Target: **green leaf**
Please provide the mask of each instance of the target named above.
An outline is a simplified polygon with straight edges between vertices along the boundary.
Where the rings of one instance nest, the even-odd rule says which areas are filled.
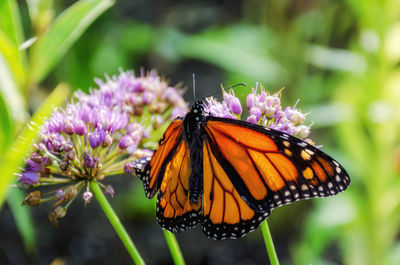
[[[179,56],[189,58],[198,59],[216,65],[221,68],[230,72],[243,74],[254,80],[262,81],[265,84],[281,84],[283,80],[288,80],[288,73],[285,67],[277,61],[270,55],[265,53],[266,48],[262,45],[268,45],[268,39],[260,37],[266,34],[263,30],[255,30],[251,27],[233,27],[232,29],[224,30],[215,29],[200,34],[186,35],[174,30],[170,29],[159,31],[155,36],[160,39],[155,41],[155,48],[163,57],[167,57],[170,60],[178,60]],[[257,38],[251,38],[257,35]]]
[[[0,126],[1,130],[0,139],[0,156],[8,149],[8,145],[11,143],[13,135],[14,128],[11,116],[10,115],[6,106],[5,100],[3,98],[1,94],[0,95]]]
[[[22,190],[15,188],[10,191],[8,196],[7,201],[12,213],[19,231],[22,237],[25,248],[28,253],[33,253],[35,248],[35,233],[30,212],[30,208],[21,206],[21,204],[24,199],[24,195]]]
[[[64,103],[65,98],[68,94],[70,89],[66,84],[59,84],[42,105],[36,112],[32,118],[30,124],[35,126],[26,126],[15,140],[0,161],[0,170],[1,174],[0,181],[0,206],[4,202],[9,186],[14,178],[14,173],[20,172],[20,168],[23,164],[24,160],[28,155],[30,153],[32,144],[37,140],[39,128],[45,120],[45,118],[50,116],[54,108],[55,107]]]
[[[16,82],[20,88],[25,84],[26,76],[26,68],[25,66],[20,58],[20,52],[21,52],[18,48],[3,31],[0,30],[0,53],[3,57],[7,63],[13,75]]]
[[[19,45],[21,45],[24,40],[23,32],[20,15],[19,9],[17,4],[15,0],[4,0],[0,2],[0,12],[1,16],[0,23],[0,29],[1,33],[0,40],[0,51],[3,55],[8,61],[11,68],[15,76],[17,82],[20,86],[25,83],[26,71],[26,56],[25,51],[18,49]]]
[[[74,43],[83,33],[102,13],[113,5],[115,1],[109,0],[82,0],[75,3],[56,18],[50,27],[37,41],[32,48],[31,59],[31,71],[30,82],[35,83],[40,82],[46,76],[65,54]]]
[[[29,13],[31,20],[32,24],[37,24],[47,16],[48,17],[53,17],[51,16],[53,15],[48,13],[53,13],[52,11],[53,1],[51,0],[26,0],[28,7]]]
[[[17,3],[15,0],[2,0],[0,3],[0,12],[2,19],[0,19],[0,28],[9,38],[17,47],[21,44],[24,38],[23,36],[23,32],[22,28],[20,15]]]
[[[27,109],[26,105],[25,100],[19,89],[17,84],[7,62],[5,58],[0,53],[0,93],[5,101],[8,112],[16,123],[20,122],[24,122],[28,117],[26,110]],[[1,35],[0,37],[0,43],[1,41]],[[0,46],[4,44],[3,42]]]

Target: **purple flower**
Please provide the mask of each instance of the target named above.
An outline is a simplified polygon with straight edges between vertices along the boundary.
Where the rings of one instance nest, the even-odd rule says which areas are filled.
[[[107,185],[104,191],[104,193],[110,195],[112,197],[114,196],[115,192],[112,186],[111,185]]]
[[[111,146],[113,142],[113,138],[112,137],[109,133],[105,133],[105,136],[102,141],[102,147],[105,147],[103,148]]]
[[[185,108],[178,107],[174,107],[171,113],[170,118],[171,119],[173,120],[174,119],[178,117],[182,117],[187,113],[187,109]]]
[[[41,202],[54,201],[53,210],[48,217],[52,224],[57,225],[58,220],[65,216],[71,201],[86,187],[82,195],[86,205],[91,199],[93,195],[88,188],[91,181],[101,182],[105,177],[120,174],[124,171],[132,172],[133,168],[123,167],[129,162],[145,156],[152,156],[152,151],[142,148],[144,138],[153,139],[152,133],[155,128],[173,120],[178,115],[183,116],[187,111],[187,106],[182,96],[182,90],[176,87],[171,86],[154,71],[146,72],[142,70],[138,77],[131,70],[111,77],[106,76],[105,80],[96,79],[99,88],[89,90],[89,94],[79,91],[74,94],[74,99],[63,108],[57,108],[42,127],[39,142],[34,145],[35,150],[26,161],[26,168],[18,179],[21,184],[40,187],[45,185],[50,187],[55,184],[64,186],[42,194],[38,191],[31,194],[24,200],[24,204],[37,205]],[[115,192],[112,187],[101,184],[105,192],[113,196]]]
[[[246,120],[248,122],[252,123],[257,124],[257,123],[259,119],[256,119],[258,118],[254,115],[250,115]]]
[[[106,134],[102,128],[100,127],[99,127],[94,130],[94,131],[89,134],[89,140],[90,146],[94,149],[96,149],[104,140]]]
[[[149,91],[146,91],[142,93],[143,104],[147,105],[148,104],[152,102],[153,102],[156,97],[156,94]]]
[[[84,192],[82,198],[83,196],[84,202],[85,200],[85,205],[89,203],[91,200],[93,196],[93,193],[90,191],[88,190]]]
[[[65,200],[66,193],[65,192],[63,189],[58,189],[56,192],[56,199],[61,201]]]
[[[224,92],[224,100],[232,113],[238,115],[242,113],[242,109],[240,101],[237,97],[235,97],[233,90],[231,94]]]
[[[74,124],[73,132],[78,135],[85,135],[87,132],[87,127],[84,121],[82,120],[77,120]]]
[[[98,159],[94,157],[93,153],[92,155],[85,154],[83,155],[84,159],[83,157],[84,162],[83,165],[85,168],[92,169],[96,168],[98,164]]]
[[[225,102],[221,102],[223,103],[217,101],[213,98],[207,98],[205,103],[204,108],[205,113],[211,116],[228,118],[235,119],[237,119],[231,112],[229,108]]]
[[[246,105],[249,111],[249,115],[246,119],[247,122],[269,127],[303,139],[309,135],[310,131],[310,126],[303,125],[306,115],[300,112],[296,107],[297,103],[292,107],[286,107],[284,111],[282,111],[281,100],[280,100],[282,89],[278,92],[274,94],[269,94],[261,85],[260,92],[257,92],[258,82],[255,89],[254,87],[251,93],[246,96]],[[212,116],[230,118],[236,119],[236,115],[240,116],[241,112],[241,107],[240,102],[233,94],[225,93],[224,91],[224,100],[219,102],[212,98],[208,98],[205,100],[204,109],[205,113]]]
[[[153,105],[155,102],[162,103],[183,109],[187,112],[187,106],[181,94],[181,91],[174,87],[170,87],[160,76],[158,76],[156,71],[152,71],[145,73],[143,70],[138,77],[131,71],[126,72],[121,72],[118,76],[108,77],[106,75],[106,81],[96,79],[99,89],[90,91],[92,92],[88,95],[78,91],[75,95],[79,100],[79,101],[93,107],[105,106],[109,108],[119,107],[133,115],[139,115],[136,109],[143,105]],[[153,108],[153,111],[159,111],[164,112],[164,109],[159,107]]]
[[[253,89],[252,93],[248,94],[248,96],[246,98],[246,105],[248,109],[250,109],[257,106],[258,102],[258,97],[256,93],[256,89]]]
[[[124,168],[124,172],[127,173],[132,173],[134,172],[134,168],[132,164],[129,162],[125,164]]]
[[[131,136],[132,135],[126,135],[122,137],[119,143],[119,148],[124,149],[125,149],[134,144],[134,142]]]
[[[36,172],[28,170],[28,171],[23,172],[19,178],[18,177],[18,181],[19,181],[29,186],[35,185],[39,183],[40,179],[40,176],[38,172]]]
[[[308,137],[310,133],[310,126],[302,125],[301,124],[298,128],[298,133],[297,133],[299,138],[304,139]]]
[[[260,120],[261,117],[263,113],[262,113],[261,109],[256,107],[253,107],[249,110],[250,116],[254,116],[256,117],[256,121]]]
[[[286,107],[284,112],[286,115],[287,119],[289,119],[292,123],[296,124],[300,124],[304,122],[305,120],[305,115],[301,113],[301,112],[296,109],[292,109],[291,107]]]

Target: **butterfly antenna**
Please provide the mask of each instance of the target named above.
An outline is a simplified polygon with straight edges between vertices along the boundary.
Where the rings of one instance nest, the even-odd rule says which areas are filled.
[[[244,87],[248,86],[244,83],[239,83],[237,84],[232,86],[224,89],[225,90],[227,90],[233,88],[237,86],[246,86]]]
[[[229,89],[231,89],[237,86],[246,86],[244,87],[248,86],[244,83],[238,83],[238,84],[231,86],[227,88],[223,89],[223,91],[225,91]],[[203,98],[205,98],[210,97],[215,95],[221,92],[218,92],[220,91],[216,92],[210,94]]]
[[[193,82],[193,92],[194,100],[196,103],[197,99],[196,101],[195,85],[195,73],[192,74]]]

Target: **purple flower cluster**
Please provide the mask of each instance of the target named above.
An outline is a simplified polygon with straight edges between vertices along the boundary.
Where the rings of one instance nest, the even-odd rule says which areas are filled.
[[[255,89],[254,87],[251,93],[247,95],[246,102],[246,106],[248,111],[248,115],[245,121],[264,126],[296,136],[302,139],[307,138],[310,133],[310,129],[311,125],[304,125],[307,114],[303,114],[300,110],[296,109],[297,102],[293,107],[287,107],[283,109],[281,105],[281,91],[274,94],[271,94],[262,87],[262,85],[258,92],[258,83]],[[213,98],[207,98],[205,101],[205,111],[208,115],[236,119],[241,119],[242,107],[239,99],[234,95],[233,90],[230,94],[224,91],[223,94],[224,100],[219,102]],[[312,142],[311,140],[307,139],[307,141]]]
[[[50,118],[46,121],[41,130],[41,137],[33,153],[26,161],[26,167],[20,175],[19,180],[21,187],[37,187],[45,185],[68,184],[54,191],[50,197],[43,198],[41,193],[34,192],[35,196],[29,195],[23,204],[36,205],[46,201],[55,200],[54,208],[49,217],[51,223],[57,224],[57,219],[65,215],[69,202],[78,195],[83,188],[82,196],[86,204],[90,202],[93,195],[89,189],[89,182],[93,180],[100,181],[107,176],[120,174],[130,170],[125,166],[130,162],[142,157],[152,155],[151,151],[142,147],[143,139],[149,137],[164,123],[168,123],[178,115],[183,115],[187,110],[187,106],[181,95],[180,90],[170,86],[157,75],[155,71],[143,73],[137,78],[133,72],[121,72],[120,75],[107,78],[105,82],[98,80],[99,89],[92,89],[89,95],[80,91],[75,94],[76,102],[67,104],[65,108],[56,109]],[[114,193],[113,187],[100,184],[106,193],[113,197]],[[157,122],[150,120],[156,116]]]
[[[136,77],[133,71],[121,72],[119,76],[107,77],[105,82],[99,79],[95,80],[100,89],[92,90],[90,94],[86,94],[81,91],[77,92],[75,95],[80,101],[91,107],[99,106],[103,106],[111,109],[116,108],[120,108],[131,116],[135,116],[142,117],[143,112],[162,116],[164,120],[176,118],[178,116],[183,116],[188,110],[187,105],[182,96],[182,90],[172,87],[158,75],[156,71],[153,70],[147,73],[142,70],[140,76]],[[167,112],[171,107],[173,108]]]

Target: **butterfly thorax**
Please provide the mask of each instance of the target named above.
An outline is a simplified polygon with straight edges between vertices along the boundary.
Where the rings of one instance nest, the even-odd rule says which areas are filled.
[[[189,178],[189,199],[191,204],[193,205],[197,203],[201,197],[203,190],[203,140],[204,130],[202,125],[206,122],[205,116],[203,116],[203,106],[199,103],[195,103],[191,108],[189,112],[185,117],[183,121],[184,131],[184,138],[188,147],[190,151],[190,158],[191,174]]]

